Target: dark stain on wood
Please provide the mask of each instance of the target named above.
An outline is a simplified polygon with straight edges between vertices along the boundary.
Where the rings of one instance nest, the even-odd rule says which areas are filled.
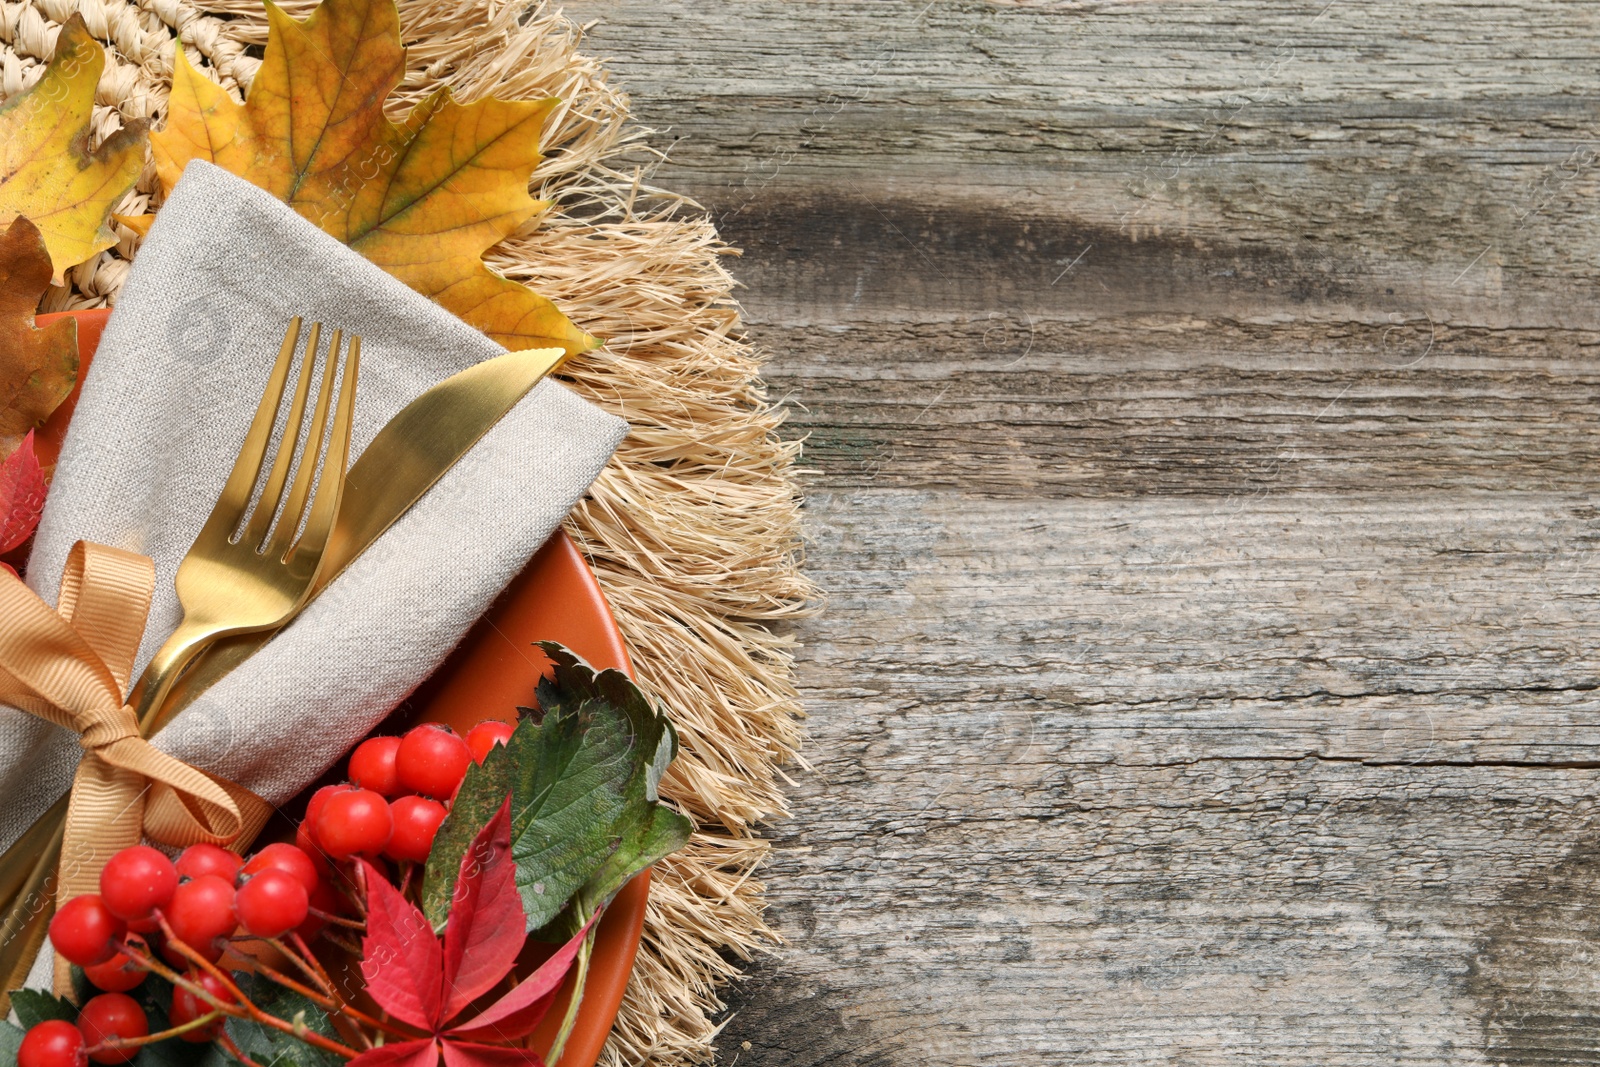
[[[874,1026],[847,1023],[840,1009],[843,998],[825,982],[801,980],[779,968],[770,968],[758,963],[750,967],[727,994],[727,1021],[716,1042],[719,1063],[733,1067],[898,1067],[914,1057],[915,1040],[876,1036]]]
[[[1600,940],[1600,846],[1585,841],[1546,870],[1531,873],[1511,887],[1492,912],[1494,920],[1474,958],[1465,988],[1480,1002],[1484,1053],[1489,1062],[1516,1067],[1600,1064],[1600,1002],[1594,996],[1600,965],[1595,949]]]
[[[981,201],[912,201],[843,195],[789,195],[763,195],[729,208],[714,198],[708,204],[724,238],[746,252],[739,279],[764,302],[800,296],[815,314],[847,318],[878,308],[919,309],[934,321],[973,307],[1046,309],[1055,313],[1093,314],[1166,312],[1251,313],[1265,306],[1354,301],[1368,280],[1359,263],[1336,247],[1299,243],[1225,242],[1217,237],[1155,232],[1075,218],[1068,203],[1052,214],[1026,213]]]

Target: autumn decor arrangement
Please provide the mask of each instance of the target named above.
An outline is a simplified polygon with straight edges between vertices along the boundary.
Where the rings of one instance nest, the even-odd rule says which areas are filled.
[[[75,968],[67,996],[21,989],[12,998],[24,1028],[0,1023],[0,1040],[21,1067],[73,1067],[80,1064],[232,1058],[244,1064],[381,1065],[512,1067],[545,1062],[525,1041],[544,1022],[570,969],[577,972],[547,1059],[558,1062],[577,1017],[598,914],[632,876],[687,841],[689,822],[658,802],[657,784],[677,752],[671,725],[619,671],[596,673],[558,645],[546,644],[555,672],[538,685],[539,710],[515,726],[488,719],[462,738],[447,726],[423,723],[400,737],[376,735],[350,754],[348,784],[323,786],[312,795],[291,842],[270,843],[248,858],[203,841],[172,858],[145,844],[119,850],[99,871],[98,890],[62,901],[49,925],[49,942]],[[531,936],[546,957],[521,978],[515,972]],[[335,973],[344,961],[359,961],[359,983]],[[209,1046],[198,1054],[168,1042]]]
[[[504,1067],[710,1061],[721,986],[762,942],[759,822],[782,811],[778,768],[798,739],[786,641],[769,624],[805,611],[812,591],[797,569],[795,447],[782,441],[738,325],[715,231],[694,205],[649,185],[644,133],[558,11],[495,0],[170,0],[23,0],[0,11],[0,984],[0,1067],[210,1066]]]

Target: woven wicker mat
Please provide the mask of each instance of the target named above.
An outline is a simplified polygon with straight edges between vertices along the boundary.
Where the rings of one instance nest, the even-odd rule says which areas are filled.
[[[674,711],[683,751],[663,791],[699,824],[688,849],[657,868],[639,960],[602,1064],[699,1062],[710,1058],[718,987],[772,935],[761,921],[762,885],[751,876],[767,850],[753,827],[782,809],[777,766],[795,754],[798,713],[785,640],[768,626],[805,610],[813,591],[798,569],[796,445],[776,438],[780,414],[764,397],[757,354],[739,339],[730,281],[719,260],[728,251],[698,209],[641,183],[652,156],[628,120],[628,103],[597,62],[580,54],[576,29],[553,9],[480,0],[399,0],[408,52],[408,72],[394,99],[396,116],[444,83],[463,98],[559,96],[564,102],[545,129],[545,153],[531,192],[559,206],[492,251],[488,264],[556,301],[574,321],[610,344],[569,364],[563,375],[584,396],[628,419],[634,431],[566,525],[598,572],[633,655],[640,681]],[[57,28],[75,11],[109,49],[94,116],[98,137],[135,118],[164,119],[176,38],[224,87],[241,95],[257,68],[267,28],[261,0],[0,0],[0,97],[29,85],[53,51]],[[72,271],[71,286],[48,294],[46,311],[113,304],[139,242],[124,229],[121,244]],[[152,167],[118,212],[146,211],[156,186]],[[316,0],[285,0],[288,13],[304,18]]]

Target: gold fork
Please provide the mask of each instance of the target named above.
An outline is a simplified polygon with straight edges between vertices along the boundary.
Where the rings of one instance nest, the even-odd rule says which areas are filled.
[[[352,334],[343,362],[343,375],[331,432],[323,446],[340,358],[342,331],[333,331],[314,411],[303,448],[300,440],[322,325],[313,322],[281,443],[253,511],[250,503],[266,459],[300,333],[301,319],[295,316],[289,326],[267,387],[222,494],[179,568],[174,582],[185,617],[148,665],[130,697],[146,737],[162,725],[161,706],[185,667],[209,645],[224,636],[275,629],[293,616],[313,594],[343,493],[360,356],[360,338]],[[291,465],[303,449],[304,455],[289,482]]]
[[[301,318],[290,323],[267,386],[223,492],[177,572],[176,587],[185,614],[178,628],[156,653],[130,696],[144,736],[150,737],[164,724],[163,703],[186,665],[210,644],[225,636],[273,629],[289,621],[313,594],[343,493],[359,364],[360,337],[352,335],[342,363],[343,373],[331,433],[327,432],[342,339],[341,331],[334,331],[308,433],[303,421],[320,338],[320,323],[313,323],[281,441],[259,498],[254,491],[268,456],[300,334]],[[23,835],[30,847],[9,849],[0,863],[0,896],[5,909],[0,921],[0,1012],[26,975],[28,964],[44,942],[45,927],[54,911],[49,888],[60,854],[67,797],[63,797]],[[305,453],[289,484],[294,457]]]

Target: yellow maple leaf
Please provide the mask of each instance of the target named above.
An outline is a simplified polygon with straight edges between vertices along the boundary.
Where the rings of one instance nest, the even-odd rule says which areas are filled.
[[[51,261],[42,232],[25,217],[17,217],[0,235],[0,459],[10,455],[28,432],[41,424],[71,392],[79,369],[76,323],[71,317],[58,320],[43,328],[34,327],[34,311],[50,279]]]
[[[38,82],[0,105],[0,226],[9,226],[19,215],[28,217],[43,235],[50,257],[53,283],[62,285],[66,271],[116,242],[108,221],[111,211],[135,183],[143,165],[146,121],[129,122],[91,152],[89,145],[94,92],[105,63],[104,49],[90,35],[81,16],[74,14],[60,30],[54,55]]]
[[[208,160],[264,188],[336,238],[511,349],[561,347],[572,355],[601,343],[572,324],[550,301],[486,268],[481,255],[547,205],[528,194],[528,178],[539,161],[538,134],[557,100],[455,102],[445,89],[418,104],[399,126],[385,116],[382,105],[405,71],[395,0],[326,0],[302,23],[268,1],[269,39],[261,65],[243,106],[188,63],[181,50],[176,58],[168,124],[151,138],[159,179],[169,192],[190,159]]]

